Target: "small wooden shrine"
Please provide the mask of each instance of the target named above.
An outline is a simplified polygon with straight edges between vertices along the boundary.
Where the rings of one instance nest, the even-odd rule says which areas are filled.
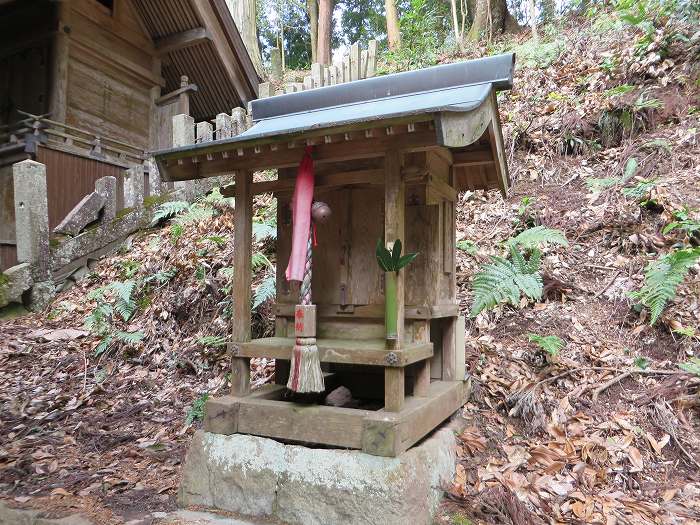
[[[460,317],[456,292],[455,257],[455,206],[460,190],[507,189],[509,182],[495,92],[511,88],[515,55],[507,54],[257,100],[252,103],[252,128],[235,137],[157,152],[156,157],[163,178],[177,182],[235,172],[234,295],[233,331],[229,348],[232,358],[232,393],[208,402],[205,431],[222,434],[244,433],[295,442],[355,449],[379,456],[396,456],[412,446],[461,407],[470,393],[464,380],[464,320]],[[285,272],[292,247],[292,197],[299,165],[310,145],[315,175],[313,198],[326,204],[331,215],[314,227],[317,244],[312,250],[311,302],[315,307],[313,335],[322,367],[325,395],[341,385],[350,389],[355,402],[342,407],[324,405],[324,395],[292,395],[287,386],[293,351],[308,328],[295,323],[295,310],[299,316],[299,283],[286,281]],[[277,280],[275,337],[250,340],[252,195],[272,191],[278,197]],[[377,263],[375,249],[379,238],[390,246],[401,239],[405,252],[418,252],[416,259],[396,274],[397,339],[388,344],[385,332],[385,273]],[[276,383],[251,392],[249,367],[251,357],[276,358]],[[278,169],[277,180],[253,183],[253,170]]]

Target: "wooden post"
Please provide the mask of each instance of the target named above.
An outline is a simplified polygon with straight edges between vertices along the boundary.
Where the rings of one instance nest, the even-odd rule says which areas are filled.
[[[178,113],[188,115],[190,114],[189,96],[187,91],[183,90],[179,95],[178,100]],[[187,76],[183,75],[181,78],[180,88],[186,88],[189,84],[189,80]]]
[[[244,171],[238,171],[235,175],[234,245],[233,311],[232,328],[232,339],[234,343],[233,347],[231,379],[233,395],[240,396],[247,395],[250,391],[250,359],[236,356],[236,343],[251,341],[251,282],[252,272],[251,265],[252,233],[252,172]]]
[[[404,218],[405,208],[405,186],[401,173],[402,156],[399,150],[391,148],[385,155],[385,242],[388,248],[392,248],[395,240],[400,238],[403,244],[405,240],[404,232],[405,228]],[[404,367],[385,367],[385,411],[400,411],[404,403],[404,391],[405,371]],[[403,345],[404,331],[404,270],[398,271],[396,288],[397,294],[397,348],[393,351],[399,351]]]
[[[59,2],[57,7],[58,15],[58,27],[53,41],[52,60],[52,69],[51,74],[53,86],[50,93],[49,110],[51,114],[50,118],[55,121],[60,122],[65,122],[67,106],[68,70],[70,41],[69,37],[70,27],[70,14],[71,6],[69,2]]]
[[[430,385],[431,371],[430,367],[431,359],[426,359],[415,364],[415,378],[413,391],[413,395],[419,397],[427,397]],[[414,336],[414,342],[430,342],[430,320],[413,320]]]

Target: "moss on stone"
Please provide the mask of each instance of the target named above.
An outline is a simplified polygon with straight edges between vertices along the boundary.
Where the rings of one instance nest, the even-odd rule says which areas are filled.
[[[126,207],[128,208],[124,208],[116,213],[115,217],[116,218],[112,221],[115,222],[121,219],[133,211],[134,211],[134,207]]]
[[[169,194],[165,194],[161,195],[151,195],[144,197],[143,202],[144,207],[150,209],[160,205],[167,201],[169,197]]]

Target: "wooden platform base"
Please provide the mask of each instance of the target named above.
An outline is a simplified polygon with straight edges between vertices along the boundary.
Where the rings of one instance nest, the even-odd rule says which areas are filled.
[[[465,403],[471,392],[470,385],[461,381],[435,381],[430,384],[426,397],[408,396],[402,410],[398,412],[376,411],[294,403],[282,400],[286,387],[279,385],[267,385],[246,397],[225,396],[207,401],[204,429],[209,432],[228,435],[238,433],[255,435],[302,443],[308,443],[361,450],[366,453],[380,456],[395,457],[409,448],[447,419]]]

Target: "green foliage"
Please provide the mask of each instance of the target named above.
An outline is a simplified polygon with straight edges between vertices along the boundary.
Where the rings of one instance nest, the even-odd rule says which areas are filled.
[[[253,222],[252,227],[252,231],[253,237],[256,242],[261,242],[266,239],[277,239],[277,229],[276,224],[267,222]]]
[[[523,44],[516,46],[512,49],[518,58],[516,68],[529,68],[534,69],[536,68],[545,69],[552,65],[561,55],[564,51],[565,47],[564,41],[559,39],[555,39],[551,41],[546,41],[530,39]]]
[[[202,239],[204,241],[208,241],[212,243],[218,247],[222,247],[226,245],[228,240],[224,237],[220,236],[207,236]]]
[[[177,269],[172,269],[170,270],[161,270],[155,273],[148,276],[144,280],[145,284],[152,282],[156,282],[161,285],[166,283],[172,279],[177,273]]]
[[[449,31],[449,5],[444,2],[437,2],[429,0],[407,0],[407,4],[402,11],[399,21],[402,41],[398,49],[386,52],[387,65],[379,69],[379,73],[390,73],[428,67],[437,64],[438,54]]]
[[[130,279],[137,273],[141,266],[141,262],[130,260],[125,260],[118,263],[122,271],[122,277],[126,279]]]
[[[190,203],[186,201],[171,201],[159,205],[154,215],[153,220],[153,225],[161,220],[169,218],[183,211],[188,209],[190,207]]]
[[[256,309],[262,304],[274,298],[276,293],[276,279],[274,275],[269,275],[263,279],[254,290],[252,306],[253,309]]]
[[[692,219],[690,216],[690,211],[686,206],[681,209],[673,212],[673,216],[674,220],[665,226],[662,231],[663,234],[667,234],[674,230],[679,229],[685,232],[688,236],[692,236],[698,232],[700,232],[700,221]]]
[[[536,344],[545,351],[552,356],[556,356],[561,349],[565,347],[566,343],[565,341],[554,335],[543,336],[529,332],[528,336],[528,340]]]
[[[392,251],[389,251],[384,245],[382,239],[378,239],[376,249],[376,258],[381,269],[386,272],[397,272],[411,262],[417,257],[418,253],[412,253],[401,256],[402,246],[400,239],[396,240],[393,245]]]
[[[523,231],[515,237],[506,241],[506,245],[518,246],[527,249],[531,249],[536,248],[541,245],[553,244],[565,246],[568,246],[568,242],[564,234],[560,230],[547,228],[543,226],[537,226]]]
[[[638,168],[638,162],[635,157],[631,157],[626,161],[622,176],[592,179],[586,179],[586,186],[595,193],[626,182],[634,176]]]
[[[530,300],[537,300],[541,298],[543,290],[542,278],[539,272],[540,268],[541,255],[540,246],[550,244],[567,246],[568,242],[561,231],[538,226],[524,231],[512,238],[508,239],[505,243],[510,255],[510,260],[497,256],[491,256],[491,263],[484,265],[474,279],[472,285],[472,289],[474,297],[470,313],[470,317],[476,317],[480,312],[505,302],[514,305],[518,305],[522,295]]]
[[[692,357],[686,362],[679,365],[681,369],[687,372],[695,375],[700,377],[700,358],[696,357]]]
[[[650,364],[650,360],[647,358],[643,356],[637,356],[634,360],[633,364],[636,367],[643,370],[648,368]]]
[[[461,240],[456,243],[457,250],[458,249],[465,252],[471,255],[476,255],[478,250],[476,245],[472,241],[466,240]]]
[[[117,330],[113,325],[115,311],[125,321],[129,320],[138,306],[133,294],[137,287],[137,281],[128,280],[123,282],[117,281],[91,291],[88,295],[88,299],[96,302],[96,307],[84,318],[84,326],[92,333],[101,338],[95,349],[95,355],[99,356],[107,350],[116,340],[130,346],[144,339],[144,334],[137,331],[132,332]],[[108,299],[108,293],[111,297],[112,303]]]
[[[226,346],[227,342],[223,336],[204,336],[197,339],[198,344],[202,345],[206,347],[214,347],[214,348]]]
[[[655,187],[656,183],[656,179],[643,179],[633,186],[626,188],[622,188],[622,193],[627,197],[637,200],[643,199],[648,196],[650,191]]]
[[[491,257],[492,262],[483,266],[480,272],[476,274],[472,286],[474,298],[470,313],[470,317],[475,317],[484,310],[495,307],[498,303],[507,302],[517,306],[522,294],[532,300],[536,300],[541,297],[543,288],[541,277],[537,271],[539,262],[539,258],[531,256],[530,260],[525,260],[517,249],[510,247],[511,254],[518,254],[518,263],[496,256]]]
[[[652,262],[645,269],[645,281],[643,287],[638,291],[631,292],[629,296],[638,301],[645,307],[649,308],[651,315],[651,322],[652,326],[659,319],[668,302],[675,297],[677,288],[682,282],[690,269],[700,257],[700,248],[688,248],[671,252]]]
[[[635,87],[627,84],[623,84],[607,90],[603,93],[608,97],[612,97],[619,96],[626,94],[635,89]]]
[[[254,271],[260,268],[265,267],[271,267],[272,265],[271,261],[267,257],[263,252],[259,251],[252,254],[251,259],[251,266]]]
[[[186,425],[190,425],[196,421],[202,420],[204,416],[206,403],[209,398],[209,393],[205,393],[200,396],[195,400],[189,408],[186,415],[185,422]]]

